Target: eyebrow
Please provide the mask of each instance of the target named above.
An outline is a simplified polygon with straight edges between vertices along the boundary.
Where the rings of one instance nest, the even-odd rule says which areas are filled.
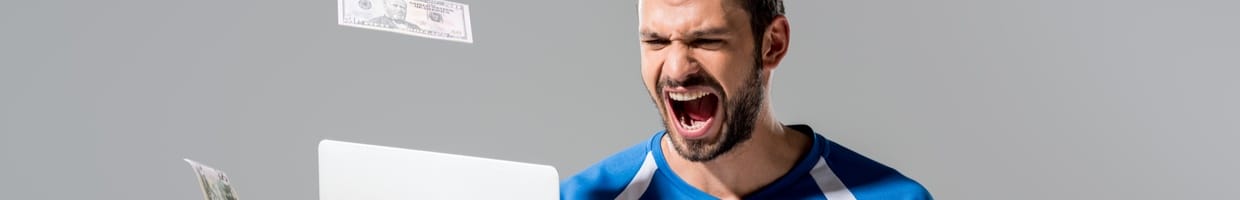
[[[639,31],[639,36],[643,38],[666,38],[660,35],[660,33],[646,30],[643,30]]]
[[[722,35],[726,34],[731,33],[731,29],[720,27],[711,27],[713,28],[708,28],[691,31],[688,37],[693,38],[697,38],[707,36],[711,36]],[[667,38],[665,35],[657,32],[646,30],[639,31],[639,36],[643,38]]]
[[[691,32],[690,36],[695,37],[710,36],[727,34],[731,32],[731,29],[724,28],[720,27],[713,27],[711,28],[696,30]]]

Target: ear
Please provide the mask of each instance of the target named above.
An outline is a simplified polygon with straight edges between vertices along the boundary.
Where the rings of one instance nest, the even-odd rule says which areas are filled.
[[[776,68],[786,54],[790,43],[790,29],[787,18],[784,16],[778,16],[773,19],[771,24],[767,27],[763,37],[761,60],[763,68],[769,70]]]

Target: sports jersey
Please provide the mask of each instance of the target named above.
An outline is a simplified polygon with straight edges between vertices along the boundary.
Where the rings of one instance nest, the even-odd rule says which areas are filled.
[[[809,152],[787,173],[773,182],[743,197],[743,199],[817,199],[840,200],[910,200],[933,199],[927,190],[917,182],[886,166],[835,143],[816,133],[807,125],[793,125],[788,127],[813,136],[813,141]],[[667,163],[660,144],[666,131],[656,133],[647,141],[626,149],[603,160],[560,183],[561,199],[718,199],[688,184],[673,172]]]

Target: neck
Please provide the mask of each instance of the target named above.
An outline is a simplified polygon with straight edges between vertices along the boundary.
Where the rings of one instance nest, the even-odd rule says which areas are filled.
[[[808,134],[802,134],[793,129],[787,128],[777,121],[764,110],[760,114],[750,139],[737,145],[731,150],[713,160],[702,162],[695,162],[689,161],[678,155],[673,147],[667,144],[667,135],[664,142],[660,142],[667,162],[673,172],[689,184],[696,188],[721,199],[736,199],[752,193],[776,180],[791,170],[811,146],[812,141]]]

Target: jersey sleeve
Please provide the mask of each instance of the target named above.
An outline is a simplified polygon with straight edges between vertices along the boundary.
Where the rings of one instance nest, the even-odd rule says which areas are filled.
[[[827,161],[837,163],[831,167],[838,169],[837,173],[839,177],[851,191],[857,200],[929,200],[933,199],[929,192],[918,182],[902,174],[896,170],[871,159],[831,141]]]
[[[582,199],[614,199],[620,194],[634,177],[641,165],[643,160],[649,149],[645,143],[641,143],[613,155],[589,167],[575,175],[562,181],[560,185],[560,191],[561,199],[571,200]]]

